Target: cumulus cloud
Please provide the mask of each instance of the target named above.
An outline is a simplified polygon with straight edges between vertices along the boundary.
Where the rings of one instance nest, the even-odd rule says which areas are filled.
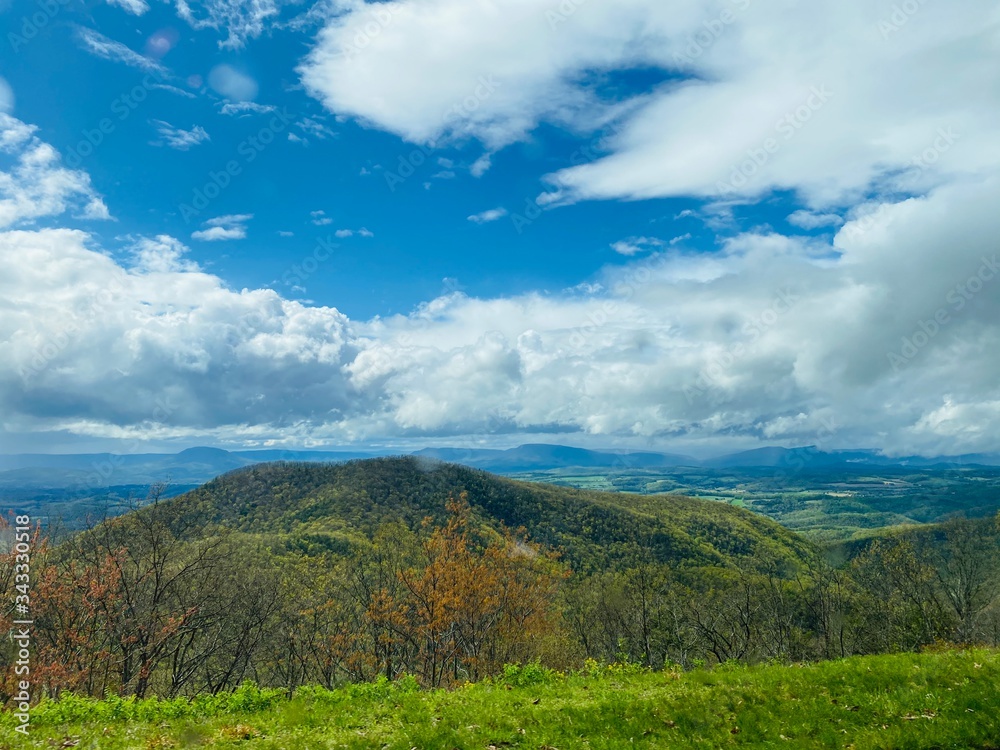
[[[131,265],[120,265],[103,253],[90,249],[87,236],[74,230],[0,233],[1,298],[18,301],[14,311],[0,320],[0,349],[5,364],[0,375],[0,396],[5,430],[60,429],[74,434],[126,437],[130,434],[210,434],[223,429],[250,434],[262,424],[283,422],[294,431],[298,423],[335,418],[358,400],[340,370],[352,357],[347,320],[334,309],[305,307],[268,290],[233,292],[221,280],[183,262],[177,241],[165,236],[139,242]],[[36,292],[45,296],[31,301]]]
[[[3,115],[0,146],[15,164],[0,183],[0,299],[10,302],[0,321],[0,425],[10,434],[61,430],[84,436],[357,441],[421,440],[481,434],[539,435],[665,448],[770,443],[881,447],[893,454],[1000,450],[995,427],[1000,407],[1000,234],[996,66],[986,64],[997,38],[995,4],[962,0],[946,7],[925,4],[891,28],[892,4],[854,1],[805,8],[726,2],[580,4],[572,14],[528,0],[398,0],[374,5],[349,2],[327,23],[302,71],[306,85],[330,107],[416,141],[477,137],[491,154],[546,121],[608,133],[593,160],[553,174],[550,205],[573,200],[681,195],[705,198],[691,214],[727,230],[715,251],[699,253],[637,233],[613,247],[623,256],[596,277],[565,292],[478,299],[453,290],[407,314],[352,321],[335,309],[289,301],[273,290],[236,291],[189,259],[184,245],[169,236],[130,238],[124,248],[102,247],[95,237],[73,229],[10,229],[39,217],[103,207],[83,174],[66,170],[27,125]],[[777,188],[799,193],[793,228],[832,227],[817,236],[766,229],[734,230],[733,210]],[[584,73],[653,67],[678,74],[630,101],[607,100]],[[213,218],[200,232],[239,232],[250,216]],[[718,35],[702,35],[728,7],[734,15]],[[369,22],[381,24],[363,47],[351,45]],[[419,54],[432,38],[440,55]]]
[[[168,235],[161,235],[151,238],[143,237],[139,238],[127,249],[132,261],[132,269],[138,272],[151,273],[200,272],[199,267],[195,263],[184,258],[188,250],[182,243]]]
[[[178,150],[187,150],[203,142],[210,140],[209,134],[200,126],[195,126],[190,130],[184,130],[173,126],[169,123],[161,120],[150,120],[156,128],[161,140],[153,142],[153,145],[165,145]]]
[[[0,152],[13,160],[7,171],[0,170],[0,228],[7,228],[44,217],[57,215],[72,209],[78,217],[90,219],[109,219],[108,210],[102,199],[92,188],[89,176],[84,172],[65,168],[55,148],[35,137],[36,128],[0,111]]]
[[[548,176],[562,201],[695,196],[711,199],[754,199],[775,190],[796,190],[812,208],[845,204],[876,188],[921,193],[958,174],[983,174],[1000,163],[997,112],[1000,106],[1000,68],[994,62],[1000,12],[987,0],[959,0],[946,6],[918,2],[912,13],[887,0],[851,0],[821,7],[750,3],[746,0],[660,2],[648,0],[560,5],[523,0],[470,3],[463,0],[396,0],[374,5],[357,3],[327,23],[300,69],[305,87],[333,112],[354,117],[418,143],[475,137],[492,150],[525,138],[542,122],[605,133],[599,156]],[[662,82],[628,97],[608,98],[594,84],[594,71],[612,74],[641,68],[659,70]],[[428,44],[439,52],[421,54]]]
[[[673,248],[607,270],[596,283],[564,293],[477,299],[453,292],[408,314],[353,322],[335,310],[294,303],[269,290],[235,292],[190,261],[182,244],[163,236],[132,241],[127,262],[118,262],[83,233],[65,229],[0,234],[0,297],[17,302],[0,324],[0,398],[7,430],[63,430],[90,436],[215,436],[219,439],[357,440],[422,439],[478,433],[557,434],[565,438],[668,446],[718,446],[719,440],[808,444],[824,433],[828,447],[876,445],[895,453],[949,453],[998,449],[994,423],[1000,396],[1000,259],[998,253],[1000,183],[988,180],[936,189],[925,197],[897,200],[849,221],[831,241],[756,231],[731,238],[717,254],[686,253]],[[236,217],[217,217],[212,226],[231,225]]]
[[[333,218],[326,216],[326,215],[324,210],[317,210],[310,212],[311,222],[317,226],[327,226],[333,223]]]
[[[135,51],[123,44],[107,37],[94,30],[86,28],[78,28],[77,35],[85,50],[96,56],[112,61],[121,63],[144,71],[161,75],[167,75],[167,69],[158,62]]]
[[[247,237],[246,223],[253,218],[253,214],[239,214],[237,215],[227,215],[214,218],[205,222],[205,229],[196,231],[191,234],[193,239],[204,241],[221,241],[243,239]]]

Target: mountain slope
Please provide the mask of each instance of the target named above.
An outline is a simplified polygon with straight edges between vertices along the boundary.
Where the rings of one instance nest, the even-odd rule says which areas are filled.
[[[357,533],[369,537],[383,523],[401,521],[414,528],[426,517],[444,520],[446,498],[466,491],[477,521],[491,527],[525,528],[532,540],[560,551],[577,568],[597,569],[605,565],[646,558],[683,565],[727,565],[737,556],[765,553],[793,566],[812,554],[812,547],[795,534],[766,519],[728,505],[671,496],[644,497],[625,494],[601,493],[509,480],[465,467],[412,457],[363,460],[339,465],[297,464],[263,464],[228,474],[172,501],[176,514],[202,524],[215,523],[246,532],[290,535],[326,533],[348,540]]]

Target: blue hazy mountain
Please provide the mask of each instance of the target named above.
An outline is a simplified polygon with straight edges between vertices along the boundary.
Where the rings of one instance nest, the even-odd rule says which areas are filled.
[[[887,457],[874,450],[821,451],[813,447],[789,448],[767,447],[701,460],[680,454],[632,451],[592,450],[560,445],[530,444],[506,450],[470,448],[427,448],[411,454],[429,460],[460,464],[503,474],[573,468],[619,471],[678,468],[733,469],[812,469],[862,467],[904,467],[921,468],[975,466],[1000,466],[1000,454],[974,454],[946,457]],[[34,454],[0,455],[0,488],[32,486],[38,487],[103,486],[165,482],[173,484],[195,484],[205,482],[224,473],[258,463],[281,461],[335,463],[392,454],[388,452],[358,451],[310,451],[268,450],[232,451],[209,447],[195,447],[173,454]]]

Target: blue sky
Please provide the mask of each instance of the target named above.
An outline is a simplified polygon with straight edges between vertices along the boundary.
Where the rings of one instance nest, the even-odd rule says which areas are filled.
[[[768,444],[881,447],[892,453],[1000,450],[990,421],[1000,414],[996,356],[998,287],[991,286],[996,165],[998,10],[988,2],[961,0],[943,11],[926,2],[846,2],[834,8],[743,0],[629,0],[614,5],[593,0],[392,0],[114,2],[7,1],[0,54],[0,103],[7,146],[0,158],[0,259],[7,264],[3,340],[8,372],[0,380],[5,442],[40,450],[217,445],[507,445],[530,440],[710,452]]]
[[[167,5],[155,4],[139,18],[102,3],[85,10],[69,2],[36,37],[6,46],[4,75],[17,94],[17,112],[26,121],[40,125],[39,135],[90,174],[94,186],[114,208],[115,225],[94,227],[95,234],[112,247],[117,235],[149,233],[151,227],[185,240],[215,216],[250,214],[246,238],[238,242],[190,242],[190,258],[240,288],[277,284],[284,294],[334,306],[355,318],[405,312],[451,288],[489,297],[538,289],[557,291],[592,278],[605,264],[622,262],[610,246],[637,231],[667,239],[691,233],[693,246],[716,247],[716,236],[693,218],[675,218],[698,204],[686,199],[582,204],[551,212],[527,227],[515,223],[542,190],[540,177],[598,151],[601,132],[575,134],[560,128],[543,127],[496,156],[487,175],[474,178],[469,169],[485,152],[478,141],[453,142],[438,148],[411,143],[350,118],[342,122],[302,89],[296,69],[314,34],[278,29],[238,50],[219,48],[219,31],[189,28]],[[287,126],[279,119],[273,142],[259,149],[247,140],[272,127],[274,113],[220,114],[227,97],[208,84],[212,71],[227,66],[252,81],[249,101],[285,112],[294,119]],[[81,31],[98,33],[160,63],[163,73],[88,53]],[[283,281],[298,259],[308,257],[321,239],[338,244],[336,255],[299,291]],[[195,205],[195,195],[234,159],[242,170],[197,216],[184,215],[181,205]],[[181,149],[159,144],[158,122],[189,132],[201,127],[209,138]],[[662,78],[638,75],[621,82],[602,76],[608,97],[634,96]],[[510,213],[501,220],[478,225],[467,218],[501,206]],[[764,207],[747,213],[750,222],[784,218]],[[337,238],[336,230],[367,228],[375,237]],[[17,29],[18,14],[36,6],[14,3],[7,12]],[[99,130],[103,119],[114,125],[108,134]],[[154,45],[159,38],[171,46],[166,52]],[[189,96],[152,86],[173,86]],[[301,6],[281,14],[292,19]],[[288,141],[289,133],[308,143]],[[316,131],[302,127],[309,119]]]

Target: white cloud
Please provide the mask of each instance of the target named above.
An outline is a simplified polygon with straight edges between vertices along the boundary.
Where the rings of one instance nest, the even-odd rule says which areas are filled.
[[[307,134],[318,138],[322,140],[337,135],[334,131],[316,119],[307,117],[294,124]]]
[[[247,235],[246,223],[253,218],[253,214],[239,214],[237,215],[227,215],[214,218],[205,222],[206,229],[196,231],[191,234],[193,239],[204,241],[221,241],[245,239]]]
[[[257,95],[259,87],[255,79],[227,64],[221,64],[214,67],[210,72],[208,78],[208,83],[211,88],[223,97],[236,103],[246,102],[254,99]]]
[[[280,14],[280,0],[200,0],[175,0],[178,15],[196,29],[209,28],[226,31],[227,37],[219,43],[220,48],[237,49],[243,48],[248,40],[259,37],[264,31]]]
[[[616,253],[626,256],[634,256],[642,253],[651,251],[664,246],[665,243],[661,240],[655,238],[645,237],[632,237],[625,240],[615,242],[611,246]]]
[[[552,31],[544,14],[554,6],[529,0],[503,0],[487,5],[454,0],[404,0],[373,5],[351,2],[349,9],[329,21],[300,70],[307,89],[335,113],[356,116],[413,141],[430,142],[443,138],[478,137],[494,149],[524,137],[541,120],[593,124],[617,109],[601,106],[597,97],[561,80],[572,77],[583,67],[603,67],[616,56],[604,42],[610,42],[621,55],[631,40],[613,41],[607,32],[576,34],[569,27]],[[440,54],[421,54],[423,43],[431,43]],[[424,75],[434,79],[433,84],[420,80]],[[588,8],[581,8],[574,18],[581,17]],[[632,18],[613,26],[634,23]]]
[[[65,430],[77,435],[352,441],[416,440],[504,431],[665,448],[717,446],[720,442],[807,444],[826,434],[826,447],[878,446],[896,454],[999,451],[1000,369],[1000,188],[996,109],[998,70],[983,63],[996,41],[995,6],[963,0],[946,7],[927,4],[884,40],[879,26],[892,5],[857,1],[804,7],[753,5],[696,56],[684,50],[721,8],[687,0],[663,6],[637,0],[579,6],[572,17],[551,25],[541,4],[520,0],[459,4],[450,0],[403,0],[354,9],[328,23],[304,76],[330,106],[415,140],[478,137],[490,150],[522,137],[543,120],[588,129],[587,110],[620,119],[595,161],[556,174],[549,205],[584,198],[630,198],[674,194],[709,198],[690,215],[729,230],[736,209],[774,187],[798,191],[807,211],[793,221],[836,227],[816,238],[761,229],[722,237],[716,252],[696,253],[641,235],[615,244],[632,253],[568,292],[476,299],[452,290],[406,314],[353,322],[335,309],[291,302],[272,290],[236,291],[186,258],[184,245],[167,236],[129,240],[126,248],[101,247],[96,237],[69,229],[0,232],[0,299],[10,301],[0,319],[0,428],[11,434]],[[15,165],[0,176],[0,228],[66,212],[107,213],[84,173],[67,170],[28,125],[3,114],[0,145]],[[655,61],[699,74],[701,82],[670,83],[621,109],[596,103],[577,73],[640,66]],[[727,202],[715,202],[717,183],[770,138],[779,117],[814,85],[835,93]],[[500,87],[463,111],[438,107],[492,71]],[[378,12],[390,14],[380,33],[341,62],[332,56]],[[243,233],[249,214],[213,218],[200,232]],[[440,56],[416,54],[435,38]]]
[[[558,433],[565,440],[714,450],[720,445],[808,444],[827,433],[825,447],[880,446],[893,453],[957,453],[1000,448],[994,427],[1000,395],[1000,260],[997,256],[999,182],[987,180],[937,189],[925,197],[888,203],[849,222],[830,241],[757,232],[731,238],[717,254],[693,254],[667,248],[651,257],[610,268],[597,281],[562,294],[525,294],[508,298],[476,299],[455,292],[427,303],[409,315],[352,322],[335,310],[290,302],[271,290],[236,292],[186,259],[183,245],[166,236],[133,241],[128,264],[119,264],[84,233],[61,229],[0,234],[0,298],[18,301],[0,321],[0,411],[6,431],[64,430],[87,436],[361,441],[414,440],[479,433]],[[249,217],[239,215],[211,220],[220,227]]]
[[[354,0],[317,0],[304,12],[286,22],[283,26],[294,31],[310,30],[325,23],[328,19],[340,13],[345,8],[354,4]]]
[[[246,227],[241,225],[240,226],[226,227],[215,226],[204,230],[195,231],[191,235],[193,239],[204,241],[222,241],[242,239],[246,239]]]
[[[109,219],[108,210],[102,199],[92,188],[89,177],[85,172],[73,170],[64,167],[56,150],[33,135],[36,129],[9,115],[0,112],[0,152],[13,157],[13,163],[8,171],[0,171],[0,228],[5,228],[74,210],[79,217],[89,219]]]
[[[206,222],[207,225],[214,226],[227,225],[235,223],[245,223],[249,221],[253,218],[253,214],[233,214],[229,215],[225,215],[211,219]]]
[[[585,132],[615,121],[601,144],[602,157],[557,171],[548,178],[564,202],[591,199],[638,199],[674,196],[755,199],[775,190],[797,191],[812,209],[846,205],[876,187],[921,193],[957,175],[983,175],[1000,164],[1000,72],[995,53],[1000,11],[987,0],[958,0],[947,5],[921,2],[903,23],[887,28],[898,5],[886,0],[853,0],[817,7],[758,4],[745,0],[682,0],[670,3],[642,0],[562,6],[530,0],[496,0],[488,4],[451,0],[397,0],[372,6],[360,3],[329,21],[300,69],[305,87],[337,115],[349,115],[413,141],[435,143],[475,137],[492,150],[525,138],[543,121]],[[639,68],[661,69],[665,83],[617,102],[601,98],[590,83],[592,71],[617,72]],[[438,51],[434,56],[420,53],[428,44]]]
[[[476,178],[483,176],[492,166],[492,154],[487,153],[477,159],[472,165],[469,172]]]
[[[479,224],[490,223],[498,220],[508,215],[508,210],[502,207],[497,207],[499,208],[490,209],[477,214],[471,215],[468,218],[469,221]]]
[[[220,108],[220,113],[233,116],[242,116],[254,114],[264,114],[276,111],[276,107],[272,105],[264,105],[249,101],[241,101],[237,102],[225,101]]]
[[[167,235],[160,235],[153,238],[142,237],[135,241],[128,250],[132,259],[132,269],[144,273],[159,273],[200,272],[199,267],[194,262],[186,260],[182,257],[189,251],[184,245],[177,240]]]
[[[133,15],[140,16],[149,10],[149,7],[145,0],[107,0],[109,5],[117,5]]]
[[[362,228],[357,230],[347,229],[342,229],[336,230],[335,235],[338,238],[342,239],[351,237],[356,235],[367,238],[372,238],[375,234],[366,228]]]
[[[153,83],[150,88],[167,91],[176,95],[186,98],[192,99],[197,98],[195,94],[185,90],[169,84]]]
[[[117,62],[152,73],[167,75],[167,69],[159,63],[152,59],[134,51],[125,45],[109,38],[94,30],[80,27],[77,31],[77,36],[83,44],[84,49],[94,55],[111,61]]]
[[[339,369],[352,358],[345,316],[330,308],[312,308],[285,300],[271,290],[233,292],[221,280],[180,261],[181,247],[167,236],[141,241],[131,266],[119,266],[106,254],[90,249],[87,235],[69,230],[0,233],[0,298],[19,300],[18,309],[0,319],[0,408],[4,430],[62,429],[75,434],[102,435],[212,433],[220,430],[250,433],[264,424],[290,418],[289,429],[309,420],[310,401],[327,410],[353,409],[357,400]]]
[[[832,227],[842,225],[844,222],[840,215],[828,213],[817,213],[804,210],[799,210],[794,212],[787,217],[787,221],[793,225],[808,230],[826,227]]]
[[[165,145],[178,150],[187,150],[203,142],[210,140],[209,134],[200,126],[196,126],[187,131],[173,126],[163,120],[152,120],[151,124],[155,126],[162,141],[155,142],[154,145]]]

